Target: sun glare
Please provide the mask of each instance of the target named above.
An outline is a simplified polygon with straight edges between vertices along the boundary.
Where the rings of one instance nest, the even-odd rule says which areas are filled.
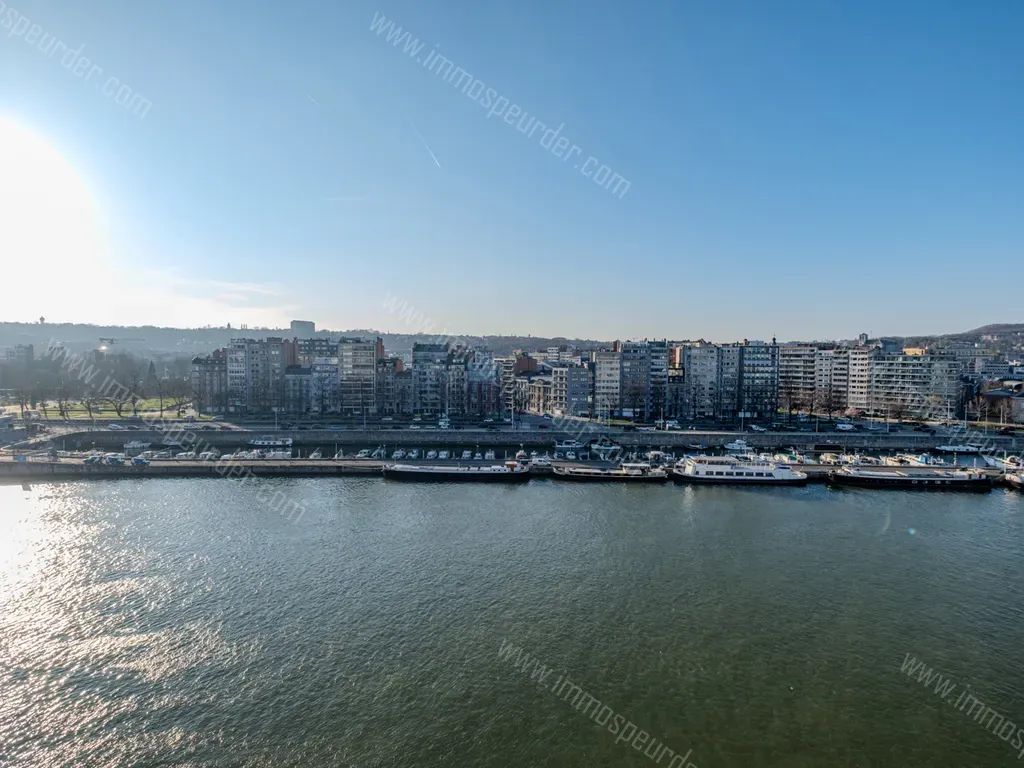
[[[47,293],[46,306],[53,307],[59,303],[73,307],[82,303],[83,280],[96,268],[104,266],[107,256],[100,212],[87,185],[71,165],[42,138],[8,118],[0,116],[0,267],[6,284],[11,288],[5,301],[7,320],[27,320],[39,315],[37,299],[15,288],[45,285]]]

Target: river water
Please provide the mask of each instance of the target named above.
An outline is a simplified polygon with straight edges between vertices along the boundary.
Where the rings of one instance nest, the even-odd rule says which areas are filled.
[[[965,687],[1000,717],[1024,726],[1024,494],[998,489],[987,495],[795,488],[626,487],[536,481],[518,487],[395,484],[375,478],[258,480],[246,485],[215,479],[126,480],[0,488],[0,766],[417,766],[570,767],[671,765],[676,754],[697,768],[1013,766],[1020,751],[954,703]],[[958,686],[947,699],[902,671],[909,653]],[[298,520],[284,519],[266,503],[270,490],[300,501],[308,511]]]

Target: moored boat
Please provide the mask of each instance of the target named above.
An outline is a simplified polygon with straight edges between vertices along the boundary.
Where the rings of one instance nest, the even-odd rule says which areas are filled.
[[[742,439],[738,439],[725,444],[724,448],[729,451],[746,452],[752,451],[754,447]]]
[[[248,441],[248,445],[255,447],[274,447],[278,448],[291,447],[293,443],[292,438],[282,438],[266,435]]]
[[[1006,482],[1012,487],[1019,491],[1024,491],[1024,473],[1007,473],[1005,476]]]
[[[672,471],[672,477],[675,481],[705,484],[785,485],[800,486],[807,484],[808,477],[806,473],[796,471],[788,467],[758,460],[754,461],[745,461],[729,456],[699,456],[686,458],[675,466]]]
[[[827,483],[832,486],[848,486],[874,488],[925,490],[950,490],[989,491],[992,485],[991,478],[985,473],[968,470],[938,470],[911,472],[896,469],[886,470],[882,469],[870,470],[853,467],[845,467],[828,473]]]
[[[590,481],[599,482],[603,481],[624,482],[664,482],[669,478],[665,469],[645,463],[628,463],[612,468],[582,467],[554,467],[554,476],[559,479],[579,481]]]
[[[898,454],[897,458],[902,459],[907,466],[924,467],[949,467],[953,465],[938,458],[923,453],[921,454]]]
[[[507,462],[503,465],[480,466],[476,465],[469,466],[459,465],[454,466],[389,464],[384,466],[382,470],[384,477],[390,479],[426,482],[459,482],[463,481],[480,482],[519,482],[528,480],[530,476],[530,467],[512,462]]]
[[[946,444],[936,446],[935,450],[939,452],[951,454],[974,453],[978,453],[982,450],[980,446],[965,444]]]

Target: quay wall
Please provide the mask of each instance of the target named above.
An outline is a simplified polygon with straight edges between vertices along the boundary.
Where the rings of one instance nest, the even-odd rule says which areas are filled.
[[[756,449],[792,447],[804,451],[829,443],[844,451],[932,450],[938,445],[955,442],[958,438],[910,432],[893,433],[853,432],[771,432],[767,433],[707,432],[688,431],[682,432],[601,432],[596,429],[584,433],[549,430],[522,431],[454,430],[375,430],[355,430],[277,431],[272,436],[292,438],[296,449],[320,446],[470,446],[518,446],[551,448],[555,441],[576,440],[585,442],[604,436],[625,447],[660,446],[683,449],[702,442],[710,449],[721,448],[727,443],[741,438]],[[85,430],[53,437],[51,442],[60,450],[122,450],[124,443],[130,440],[153,443],[154,448],[167,437],[158,431],[133,431]],[[175,434],[180,441],[183,435],[195,435],[193,446],[220,450],[240,448],[263,433],[239,431],[195,431]],[[990,451],[1021,452],[1024,448],[1024,438],[1003,436],[972,437],[971,442],[984,443]],[[33,447],[40,448],[46,443],[34,441]]]

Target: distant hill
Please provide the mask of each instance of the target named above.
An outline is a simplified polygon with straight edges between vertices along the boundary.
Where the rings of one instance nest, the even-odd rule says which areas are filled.
[[[215,349],[224,347],[234,338],[294,337],[290,329],[199,328],[185,329],[145,326],[104,326],[84,324],[20,323],[0,322],[0,346],[11,346],[15,344],[33,344],[39,355],[53,339],[75,351],[95,349],[104,344],[113,348],[149,357],[184,357],[207,354]],[[407,353],[416,342],[441,342],[448,340],[479,349],[486,349],[497,355],[505,355],[515,349],[537,350],[562,344],[570,344],[586,349],[611,343],[586,339],[568,339],[563,337],[501,336],[443,336],[424,334],[401,334],[381,333],[373,329],[352,329],[348,330],[320,330],[315,335],[319,337],[382,337],[388,350],[397,354]]]

